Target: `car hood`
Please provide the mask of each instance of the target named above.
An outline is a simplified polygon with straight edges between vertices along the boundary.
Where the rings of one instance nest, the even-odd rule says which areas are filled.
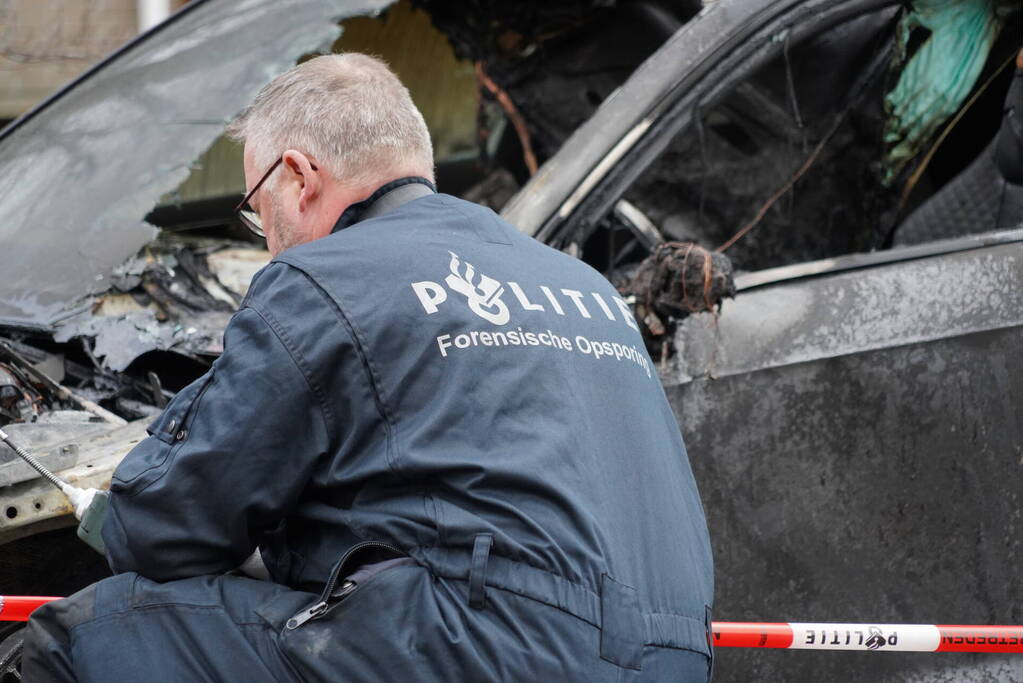
[[[0,133],[0,325],[52,330],[63,321],[89,310],[92,296],[109,288],[119,268],[157,235],[158,229],[143,220],[162,196],[176,188],[189,175],[191,165],[223,131],[227,122],[243,109],[262,85],[297,62],[302,55],[328,48],[341,32],[338,21],[347,17],[376,13],[391,3],[387,0],[196,0],[167,21],[133,41]]]

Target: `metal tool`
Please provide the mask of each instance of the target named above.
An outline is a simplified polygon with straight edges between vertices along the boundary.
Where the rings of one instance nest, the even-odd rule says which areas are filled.
[[[92,488],[84,489],[74,486],[51,472],[26,450],[11,440],[8,434],[0,428],[0,439],[43,477],[60,489],[69,499],[74,509],[76,518],[80,520],[77,535],[87,544],[101,554],[106,554],[101,534],[102,526],[109,499],[109,492]]]

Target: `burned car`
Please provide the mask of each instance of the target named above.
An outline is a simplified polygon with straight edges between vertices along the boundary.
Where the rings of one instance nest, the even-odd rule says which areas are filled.
[[[671,38],[570,137],[503,213],[522,230],[589,261],[613,279],[631,277],[629,252],[673,240],[695,241],[733,256],[737,295],[718,313],[694,314],[653,338],[676,349],[660,356],[661,379],[681,425],[706,508],[716,560],[716,618],[758,621],[886,621],[892,623],[1020,623],[1023,587],[1017,566],[1023,546],[1018,490],[1021,443],[1023,232],[1011,167],[999,163],[998,145],[1019,145],[1004,119],[1021,108],[1011,87],[1022,40],[1017,17],[999,15],[994,3],[982,19],[999,27],[986,55],[966,55],[977,63],[974,86],[963,88],[961,105],[914,143],[920,154],[900,167],[892,160],[899,141],[883,144],[896,109],[892,95],[912,58],[899,43],[916,20],[912,7],[883,2],[715,2]],[[720,649],[715,671],[719,680],[1001,681],[1023,679],[1023,663],[1009,657],[908,655],[870,659],[850,653],[790,653]],[[909,37],[918,55],[928,56],[926,33]],[[642,293],[637,293],[637,317],[644,319]]]
[[[718,0],[672,12],[659,2],[581,4],[598,18],[581,36],[567,2],[494,7],[475,2],[421,3],[508,118],[486,142],[505,163],[467,181],[439,173],[440,188],[489,202],[520,230],[591,263],[629,296],[684,434],[706,507],[717,568],[716,619],[912,623],[1021,623],[1019,474],[1023,423],[1016,406],[1023,390],[1023,218],[1012,160],[998,154],[1015,67],[1023,36],[1014,8],[986,2],[938,21],[915,6],[884,0]],[[208,2],[197,2],[90,73],[1,135],[0,241],[6,277],[0,307],[0,423],[73,483],[102,486],[170,394],[189,383],[219,351],[219,335],[252,274],[268,257],[233,228],[226,203],[176,202],[173,195],[233,116],[269,77],[337,39],[339,18],[384,10],[388,2]],[[68,534],[70,507],[60,493],[0,449],[4,591],[14,593],[66,594],[103,575],[102,560]],[[994,655],[899,655],[721,650],[717,654],[717,680],[1023,680],[1023,663]],[[615,25],[613,10],[659,36],[647,49],[622,49],[622,67],[584,68]],[[905,93],[932,91],[944,39],[962,47],[944,98],[925,107]]]

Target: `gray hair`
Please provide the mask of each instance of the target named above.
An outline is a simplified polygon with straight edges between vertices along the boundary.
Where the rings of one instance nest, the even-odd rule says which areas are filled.
[[[433,180],[433,151],[428,129],[406,88],[383,61],[364,54],[346,53],[318,57],[291,68],[263,87],[251,104],[227,129],[228,135],[249,147],[259,168],[269,167],[286,149],[295,149],[316,158],[334,178],[351,186],[360,186],[404,175],[424,175]]]

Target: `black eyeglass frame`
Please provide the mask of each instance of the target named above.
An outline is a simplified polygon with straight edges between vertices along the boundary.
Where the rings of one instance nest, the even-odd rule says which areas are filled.
[[[266,235],[262,227],[260,216],[248,203],[251,198],[260,187],[270,176],[283,161],[283,155],[281,155],[246,195],[234,210],[239,219],[248,230],[261,239],[265,239]]]

